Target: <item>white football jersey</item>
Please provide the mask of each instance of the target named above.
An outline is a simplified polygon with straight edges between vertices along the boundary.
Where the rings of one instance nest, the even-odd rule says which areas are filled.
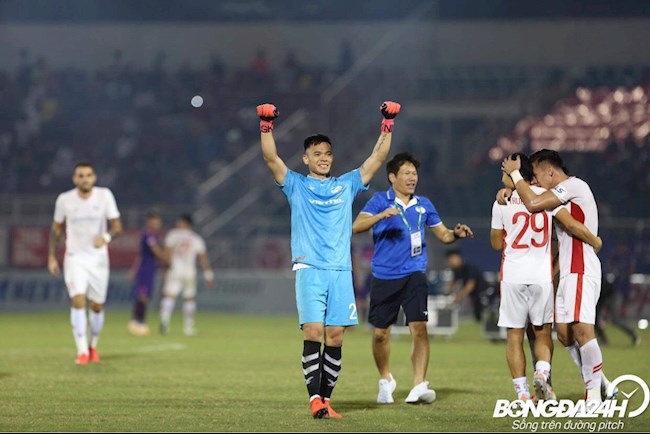
[[[94,239],[107,232],[107,220],[119,218],[120,214],[114,197],[110,189],[102,187],[93,187],[90,196],[86,198],[81,197],[76,188],[60,194],[57,198],[55,205],[54,222],[66,224],[66,255],[73,255],[77,257],[105,255],[109,253],[106,245],[99,248],[94,247]]]
[[[531,213],[527,210],[518,193],[514,191],[507,205],[499,205],[496,201],[493,205],[491,228],[505,231],[505,236],[500,277],[500,281],[519,284],[538,284],[552,282],[552,255],[551,248],[552,226],[552,217],[550,212],[546,211]],[[537,194],[543,194],[546,190],[537,186],[530,187]]]
[[[171,257],[170,272],[175,275],[192,276],[196,276],[196,259],[198,255],[206,252],[205,242],[202,237],[192,230],[186,229],[175,228],[169,231],[165,239],[165,246],[170,248],[172,253]]]
[[[563,208],[568,210],[574,219],[584,224],[594,235],[598,235],[598,209],[592,191],[586,182],[576,177],[570,177],[550,190],[562,201],[562,205],[553,210],[553,216]],[[570,274],[583,274],[601,280],[601,264],[599,259],[591,246],[574,237],[563,229],[562,225],[556,224],[559,247],[560,277]]]

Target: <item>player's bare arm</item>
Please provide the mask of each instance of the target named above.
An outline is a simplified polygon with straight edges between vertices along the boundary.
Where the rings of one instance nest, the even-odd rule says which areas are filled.
[[[442,223],[438,225],[431,228],[431,231],[438,240],[445,244],[450,244],[454,243],[457,239],[464,238],[469,238],[473,237],[473,232],[470,227],[464,224],[459,223],[455,226],[453,230],[449,229]]]
[[[121,219],[117,218],[115,219],[110,219],[109,222],[110,227],[109,231],[103,234],[96,237],[94,241],[94,246],[97,248],[107,245],[115,238],[119,236],[122,232],[123,228],[122,227]]]
[[[595,252],[598,253],[602,247],[602,239],[598,236],[594,235],[585,225],[574,219],[566,208],[563,208],[554,216],[574,238],[577,238],[593,247]]]
[[[359,214],[353,223],[352,228],[353,233],[360,233],[364,232],[368,230],[380,221],[391,217],[397,215],[400,213],[398,209],[394,207],[389,207],[380,213],[373,215],[366,213],[359,213]]]
[[[211,268],[209,261],[208,255],[204,252],[199,254],[198,257],[199,263],[203,271],[203,275],[206,282],[207,286],[212,287],[214,284],[214,274]]]
[[[127,274],[127,279],[131,281],[135,279],[137,272],[141,262],[141,255],[138,253],[135,258],[133,263]]]
[[[50,233],[48,255],[48,270],[52,275],[56,276],[60,276],[60,267],[58,261],[56,257],[56,247],[58,244],[62,234],[63,228],[63,224],[61,223],[53,222],[51,228]]]
[[[464,285],[462,289],[455,294],[453,303],[460,304],[463,300],[473,292],[476,287],[476,279],[469,279]]]
[[[551,210],[562,204],[559,198],[549,190],[539,195],[538,195],[531,189],[529,184],[522,178],[518,171],[522,166],[518,155],[516,159],[506,158],[502,164],[502,171],[512,177],[514,183],[517,191],[528,211],[533,212],[537,212],[545,210]]]
[[[381,112],[384,117],[381,126],[381,133],[375,145],[371,154],[360,167],[360,172],[363,184],[367,185],[376,173],[382,166],[387,157],[390,150],[392,139],[392,135],[394,120],[401,108],[400,104],[386,100],[381,107]]]
[[[287,168],[283,160],[278,156],[276,144],[272,133],[274,128],[273,121],[280,114],[275,105],[266,103],[257,106],[257,112],[260,120],[261,147],[264,160],[272,174],[275,181],[281,185],[283,184],[287,173]]]
[[[496,229],[492,228],[490,233],[490,237],[491,245],[493,249],[499,251],[504,248],[504,243],[505,231],[502,229]]]

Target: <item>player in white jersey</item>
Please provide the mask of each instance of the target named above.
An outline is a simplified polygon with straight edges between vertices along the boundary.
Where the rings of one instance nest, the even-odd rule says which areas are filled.
[[[511,372],[513,385],[519,399],[526,400],[531,398],[525,371],[526,363],[523,342],[528,320],[532,324],[535,337],[534,351],[535,367],[534,383],[538,399],[549,399],[553,394],[547,382],[550,375],[553,344],[551,330],[553,319],[553,282],[551,241],[552,217],[550,212],[529,213],[518,194],[514,192],[505,206],[495,202],[492,209],[491,242],[493,249],[503,251],[500,275],[500,306],[498,326],[507,328],[507,361]],[[520,156],[522,165],[520,171],[525,181],[530,184],[533,180],[532,169],[528,157],[522,154],[515,154]],[[514,190],[514,186],[510,177],[504,174],[502,180],[505,186]],[[534,192],[542,194],[545,190],[537,186],[531,186]]]
[[[63,193],[57,197],[49,244],[48,271],[57,277],[61,272],[55,252],[63,230],[63,224],[66,224],[66,247],[64,259],[64,278],[71,301],[71,322],[77,349],[77,364],[83,365],[100,360],[97,345],[104,322],[103,306],[106,300],[109,276],[109,259],[107,245],[123,231],[120,216],[115,199],[110,189],[96,186],[96,175],[91,164],[83,162],[76,164],[72,180],[76,188]],[[87,335],[86,297],[90,302],[90,325],[92,337],[89,344]],[[110,228],[107,232],[107,219],[110,223]]]
[[[212,286],[214,281],[214,274],[211,269],[204,240],[200,235],[193,231],[191,215],[183,215],[177,220],[175,228],[169,231],[165,238],[165,255],[170,266],[165,278],[160,310],[160,334],[166,334],[169,329],[170,322],[176,299],[182,291],[183,293],[184,335],[190,336],[195,334],[194,323],[194,315],[196,311],[196,302],[197,280],[196,265],[197,257],[202,268],[204,278],[208,286]]]
[[[600,294],[601,276],[600,262],[596,254],[602,246],[602,240],[595,235],[598,231],[598,219],[597,206],[590,188],[583,180],[569,175],[560,156],[556,151],[544,149],[531,155],[530,159],[535,177],[539,185],[549,190],[541,194],[535,193],[523,179],[519,171],[520,159],[505,159],[501,169],[511,176],[518,192],[527,209],[532,212],[547,210],[553,210],[553,215],[558,218],[569,214],[588,229],[588,234],[577,230],[571,225],[560,224],[557,228],[560,262],[560,280],[556,296],[556,321],[559,341],[566,347],[581,370],[588,401],[602,401],[602,387],[606,388],[607,380],[602,371],[603,359],[595,334],[595,308]]]

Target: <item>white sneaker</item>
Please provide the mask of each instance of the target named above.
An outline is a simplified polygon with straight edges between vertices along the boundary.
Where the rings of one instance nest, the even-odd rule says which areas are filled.
[[[379,379],[379,393],[377,399],[377,403],[382,404],[392,404],[394,401],[392,394],[396,388],[396,382],[392,375],[389,372],[390,381],[385,379]]]
[[[552,390],[548,384],[546,379],[543,374],[539,373],[535,373],[534,376],[534,382],[533,382],[537,401],[538,400],[551,400]]]
[[[411,404],[415,404],[424,403],[429,404],[434,402],[436,398],[436,394],[434,390],[428,388],[429,381],[425,381],[413,387],[413,388],[405,400],[405,402]]]

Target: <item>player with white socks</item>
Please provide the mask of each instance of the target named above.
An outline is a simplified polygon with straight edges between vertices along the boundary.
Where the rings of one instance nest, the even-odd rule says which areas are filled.
[[[103,306],[106,299],[109,276],[109,259],[107,245],[123,231],[120,216],[115,199],[109,188],[95,187],[96,175],[90,163],[82,162],[75,166],[73,179],[76,188],[63,193],[57,197],[49,244],[48,269],[51,274],[59,276],[61,272],[56,254],[56,246],[62,235],[64,222],[66,226],[66,248],[64,260],[64,278],[71,301],[71,322],[77,349],[76,364],[83,365],[100,360],[97,348],[99,337],[104,325],[104,315]],[[91,339],[88,343],[87,330],[86,299],[90,300],[90,323]],[[107,231],[107,219],[111,230]]]
[[[214,274],[211,270],[204,240],[201,236],[192,230],[192,220],[190,215],[183,215],[177,220],[175,228],[169,231],[165,239],[165,256],[170,264],[170,268],[166,275],[160,309],[160,333],[165,334],[169,331],[170,323],[176,299],[183,291],[183,299],[184,335],[191,336],[196,333],[194,326],[194,315],[196,311],[196,263],[197,257],[203,270],[203,276],[208,286],[212,286],[214,281]]]
[[[600,294],[601,278],[601,264],[596,254],[602,246],[600,238],[590,241],[577,237],[572,228],[558,225],[557,230],[559,246],[560,280],[556,296],[556,324],[559,340],[570,352],[575,363],[580,366],[588,401],[602,401],[601,388],[604,382],[602,373],[603,359],[595,334],[595,309]],[[555,151],[545,149],[536,152],[530,156],[534,174],[539,185],[549,190],[539,195],[532,191],[519,172],[520,160],[505,159],[502,165],[502,170],[511,176],[518,192],[528,210],[532,212],[551,210],[555,217],[560,213],[568,213],[587,227],[592,234],[598,234],[598,214],[596,202],[587,183],[577,177],[569,176],[560,155]]]

